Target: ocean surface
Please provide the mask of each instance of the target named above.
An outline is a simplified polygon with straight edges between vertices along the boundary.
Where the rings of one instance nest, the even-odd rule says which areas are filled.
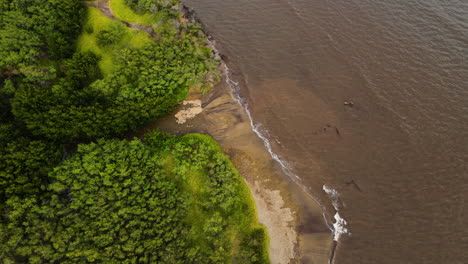
[[[337,264],[352,263],[440,263],[457,264],[468,263],[468,119],[468,0],[263,0],[182,0],[185,4],[194,10],[212,37],[231,69],[233,77],[240,85],[241,96],[246,103],[256,127],[270,142],[272,149],[298,178],[297,183],[323,205],[330,224],[334,226],[337,245],[332,261]],[[316,263],[313,259],[299,257],[302,263]]]

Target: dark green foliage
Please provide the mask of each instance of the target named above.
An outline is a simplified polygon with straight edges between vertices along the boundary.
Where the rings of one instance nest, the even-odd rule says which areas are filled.
[[[10,96],[15,90],[13,82],[7,79],[4,83],[4,87],[0,87],[0,214],[4,203],[10,197],[15,196],[24,197],[32,195],[41,195],[48,182],[47,174],[59,160],[61,156],[61,148],[54,144],[42,140],[32,139],[28,138],[28,134],[23,130],[21,124],[16,123],[10,109]]]
[[[63,71],[66,75],[65,81],[70,82],[71,86],[73,86],[73,89],[81,89],[86,87],[96,80],[102,77],[100,70],[97,64],[99,59],[96,55],[90,52],[84,53],[75,53],[72,59],[66,60],[64,61],[63,66],[64,67]]]
[[[90,126],[89,129],[96,129],[96,126],[91,126],[95,121],[90,116],[97,117],[98,112],[104,107],[98,107],[106,101],[103,95],[98,92],[89,89],[88,85],[101,76],[97,65],[98,59],[94,54],[90,53],[81,54],[77,52],[71,59],[64,61],[63,66],[64,76],[56,81],[52,84],[45,87],[41,85],[29,83],[22,83],[16,91],[15,95],[12,99],[13,112],[18,119],[26,123],[27,127],[36,135],[44,135],[51,139],[60,140],[78,138],[80,134],[74,135],[75,131],[83,126]]]
[[[5,95],[13,95],[16,89],[13,83],[10,79],[6,79],[3,84],[0,88],[0,94]]]
[[[243,193],[240,178],[213,142],[205,136],[193,135],[177,138],[158,131],[145,137],[146,145],[137,139],[129,142],[112,140],[79,146],[77,153],[49,174],[52,182],[49,186],[49,198],[41,201],[33,197],[24,199],[13,197],[6,202],[6,213],[1,216],[0,259],[2,263],[177,263],[205,263],[209,264],[228,263],[268,263],[265,247],[266,243],[264,229],[255,227],[255,217],[251,215],[252,205],[240,200]],[[216,167],[215,162],[221,162],[214,178],[214,173],[206,174],[209,164]],[[219,195],[224,188],[231,193],[232,199]],[[194,154],[194,158],[187,161],[178,159],[190,153]],[[173,157],[176,161],[175,168],[171,169],[171,163],[166,163]],[[182,176],[177,168],[185,167],[186,174]],[[199,185],[195,182],[211,182],[216,185]],[[239,250],[235,250],[235,241],[240,241]],[[225,208],[228,202],[231,208]]]
[[[174,10],[170,10],[177,6],[177,1],[157,0],[125,0],[125,3],[137,13],[142,14],[148,12],[156,13],[157,12],[166,11],[168,13],[172,14],[174,17],[178,13]]]
[[[13,119],[13,117],[11,113],[11,106],[10,101],[12,94],[14,94],[16,88],[11,80],[8,79],[4,81],[4,82],[0,87],[0,123],[4,124],[9,121]]]
[[[39,62],[44,59],[51,59],[55,60],[69,56],[73,53],[74,49],[73,43],[80,31],[81,24],[81,20],[84,10],[82,1],[78,0],[32,0],[28,1],[22,0],[1,0],[0,5],[0,70],[14,73],[16,69],[22,71],[24,67],[32,65]]]
[[[85,25],[84,29],[87,34],[92,34],[94,31],[94,29],[92,25],[90,24],[86,24],[88,25]]]
[[[7,129],[12,132],[13,127],[5,127],[3,124],[0,130],[0,160],[0,203],[5,202],[8,197],[14,196],[25,197],[26,195],[39,194],[43,191],[48,182],[47,174],[59,160],[61,156],[61,151],[56,145],[41,141],[31,141],[25,137],[13,138],[2,130]]]
[[[172,141],[176,139],[177,138],[173,135],[169,133],[164,132],[157,130],[151,132],[144,135],[144,137],[143,141],[148,145],[149,145],[154,148],[159,149],[163,149],[169,145]]]
[[[238,259],[238,263],[243,263],[262,264],[269,263],[268,251],[266,247],[264,246],[268,244],[267,238],[267,234],[265,228],[253,228],[250,232],[245,235],[241,243],[241,250],[240,255]]]
[[[33,135],[60,142],[69,142],[114,136],[129,130],[135,130],[157,117],[168,112],[185,97],[191,84],[200,87],[206,75],[215,68],[205,53],[198,50],[199,43],[190,37],[184,36],[160,40],[137,49],[123,48],[116,49],[113,62],[115,70],[104,78],[99,70],[99,58],[91,53],[73,53],[73,45],[81,26],[81,21],[84,14],[82,4],[79,0],[14,1],[0,0],[0,37],[0,78],[4,81],[1,89],[2,115],[6,115],[20,123],[24,123]],[[114,24],[96,33],[97,44],[104,48],[120,42],[124,35],[123,24]],[[171,7],[175,4],[164,1],[156,2],[157,10],[167,8],[175,12]],[[150,9],[154,6],[148,0],[137,3]],[[93,29],[84,29],[89,33]]]
[[[18,88],[15,97],[12,101],[13,111],[18,118],[25,123],[34,134],[44,136],[56,140],[64,140],[85,139],[115,135],[130,129],[135,130],[147,122],[167,112],[176,104],[185,97],[190,85],[196,81],[209,70],[203,58],[194,54],[194,47],[190,41],[175,39],[171,40],[163,40],[140,49],[123,49],[117,55],[117,70],[111,75],[103,79],[99,79],[91,83],[99,74],[97,68],[97,60],[95,56],[90,54],[77,54],[67,63],[64,70],[65,76],[49,87],[40,87],[30,84],[25,84]]]
[[[97,39],[96,41],[98,46],[102,48],[118,43],[122,38],[124,31],[121,27],[121,25],[117,26],[114,25],[110,27],[102,30],[98,32],[96,37]]]
[[[2,249],[0,255],[4,264],[6,258],[21,259],[27,263],[185,263],[180,259],[185,254],[179,250],[184,247],[184,227],[181,221],[185,215],[184,197],[176,185],[163,175],[152,152],[137,141],[128,142],[112,141],[100,141],[96,144],[80,145],[76,155],[57,168],[49,175],[54,182],[50,187],[53,197],[45,204],[36,204],[32,201],[29,208],[19,207],[15,203],[14,208],[7,219],[8,227],[4,234],[10,234]],[[27,219],[27,225],[20,223]]]

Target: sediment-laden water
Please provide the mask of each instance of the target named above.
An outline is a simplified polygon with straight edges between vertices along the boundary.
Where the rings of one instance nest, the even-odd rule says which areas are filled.
[[[468,186],[467,158],[468,150],[468,3],[461,0],[409,0],[405,1],[363,0],[184,0],[185,4],[194,9],[214,39],[229,65],[233,65],[232,79],[240,85],[241,96],[248,106],[256,129],[270,141],[272,150],[298,175],[300,188],[326,206],[327,218],[334,228],[341,231],[333,259],[334,263],[468,263],[466,247],[468,240],[466,205]],[[305,222],[299,230],[304,237],[315,232],[315,221]],[[304,263],[324,263],[303,252],[299,258]],[[310,242],[309,253],[313,251],[314,243]]]

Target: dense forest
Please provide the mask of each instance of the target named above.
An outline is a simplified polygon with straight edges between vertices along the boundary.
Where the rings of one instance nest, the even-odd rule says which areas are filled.
[[[154,0],[117,0],[86,2],[79,0],[0,0],[0,263],[268,263],[267,236],[263,227],[258,224],[251,194],[236,170],[216,142],[208,136],[195,134],[178,137],[158,131],[149,132],[141,139],[121,140],[129,132],[138,130],[154,119],[169,112],[186,97],[190,88],[205,90],[219,78],[218,62],[199,27],[182,16],[178,1]],[[111,8],[106,10],[93,7],[97,2]]]

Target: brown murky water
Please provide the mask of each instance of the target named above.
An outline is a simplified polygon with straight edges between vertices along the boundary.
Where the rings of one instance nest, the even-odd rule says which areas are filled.
[[[468,263],[468,239],[466,205],[468,186],[468,60],[468,2],[461,0],[332,0],[184,0],[194,10],[217,42],[217,46],[232,65],[236,66],[234,77],[240,83],[242,96],[246,101],[259,131],[269,139],[273,149],[298,175],[304,188],[326,206],[329,216],[335,215],[332,199],[349,232],[339,237],[334,263]],[[323,191],[324,184],[336,190],[338,197],[332,198]],[[311,257],[302,257],[302,263],[315,263]]]

